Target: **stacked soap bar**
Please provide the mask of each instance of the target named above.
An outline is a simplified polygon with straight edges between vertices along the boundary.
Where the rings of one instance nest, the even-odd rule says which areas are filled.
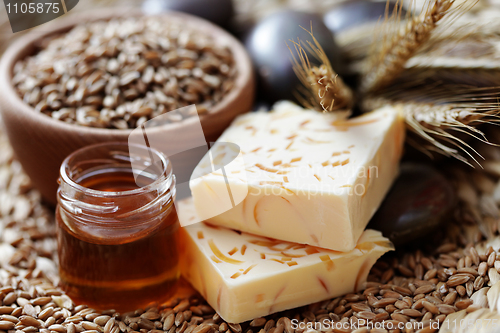
[[[199,217],[209,217],[208,221],[212,224],[268,237],[340,251],[350,251],[354,249],[367,224],[377,209],[398,173],[398,168],[405,134],[404,121],[396,108],[388,107],[347,120],[338,120],[336,115],[303,109],[289,102],[282,102],[271,112],[257,112],[239,116],[217,141],[233,143],[239,146],[242,158],[226,166],[226,172],[217,170],[191,180],[190,187]],[[239,202],[229,201],[228,188],[233,193],[247,194]],[[218,207],[233,207],[216,216],[213,209]],[[212,160],[221,159],[214,150]]]
[[[194,201],[178,203],[178,210],[189,221],[208,221],[191,225],[181,230],[184,257],[181,264],[182,273],[227,322],[239,322],[357,291],[364,283],[371,267],[382,254],[392,249],[392,244],[377,231],[364,230],[397,175],[404,137],[404,122],[398,110],[388,107],[348,120],[337,119],[335,114],[328,114],[305,110],[289,102],[277,104],[272,112],[258,112],[240,116],[224,133],[196,169],[190,182]]]
[[[225,321],[237,323],[276,312],[308,304],[355,291],[362,287],[372,266],[381,255],[392,249],[392,244],[377,231],[369,230],[364,231],[353,249],[344,253],[320,248],[261,237],[207,224],[202,222],[181,229],[181,270],[184,276],[205,298]],[[177,205],[186,214],[195,214],[191,200],[186,200]]]

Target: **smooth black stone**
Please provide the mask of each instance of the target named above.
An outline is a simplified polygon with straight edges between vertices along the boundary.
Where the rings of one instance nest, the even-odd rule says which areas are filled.
[[[149,15],[155,15],[165,11],[179,11],[194,15],[208,20],[223,27],[227,27],[234,14],[234,8],[231,0],[145,0],[143,3],[142,8],[145,13]]]
[[[397,246],[402,246],[430,234],[446,220],[456,203],[455,190],[446,178],[431,166],[423,164],[402,163],[400,174],[377,212],[370,222],[367,228],[379,230]]]
[[[350,1],[346,1],[328,11],[323,17],[325,25],[334,33],[350,29],[350,28],[381,19],[381,20],[385,17],[386,7],[386,1],[376,2],[365,0],[352,0]],[[388,11],[389,16],[391,15],[395,7],[396,3],[395,1],[390,1]],[[406,13],[403,9],[401,14],[404,19]]]
[[[268,16],[256,25],[245,37],[245,44],[254,62],[259,80],[260,95],[271,103],[278,100],[285,99],[294,100],[294,91],[301,85],[293,70],[289,46],[296,54],[291,40],[297,41],[297,37],[304,41],[312,41],[310,36],[301,26],[308,30],[312,27],[314,35],[325,51],[334,69],[341,75],[345,69],[340,54],[340,50],[335,42],[332,34],[324,24],[321,17],[315,14],[301,12],[289,10],[285,10]],[[317,63],[313,56],[308,56],[312,63]]]

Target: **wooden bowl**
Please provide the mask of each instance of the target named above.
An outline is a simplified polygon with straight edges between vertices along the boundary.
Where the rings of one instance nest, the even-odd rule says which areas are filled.
[[[92,128],[66,123],[37,112],[20,98],[12,83],[13,69],[16,62],[35,52],[35,44],[41,37],[66,32],[79,23],[119,17],[139,16],[125,11],[111,9],[69,16],[34,30],[20,38],[8,48],[0,62],[0,109],[8,137],[18,159],[34,185],[41,193],[46,202],[56,205],[57,181],[61,164],[64,158],[77,149],[90,144],[112,141],[127,141],[132,130]],[[255,85],[251,61],[246,51],[240,42],[226,31],[207,21],[190,15],[174,12],[162,14],[167,19],[177,17],[183,19],[187,28],[191,26],[224,41],[232,51],[238,72],[233,89],[217,104],[199,118],[207,141],[214,142],[237,115],[249,111],[253,104]],[[175,145],[179,150],[192,148],[197,145],[195,136],[197,120],[195,116],[179,122],[159,126],[151,129],[149,135],[164,135],[168,130],[168,137],[173,139],[165,145]]]

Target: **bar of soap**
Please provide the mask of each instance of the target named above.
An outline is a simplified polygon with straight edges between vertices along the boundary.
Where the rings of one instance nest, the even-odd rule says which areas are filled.
[[[353,249],[366,226],[385,196],[398,173],[405,133],[404,121],[398,109],[387,107],[347,120],[338,120],[335,114],[322,113],[303,109],[289,102],[278,103],[273,112],[255,112],[238,117],[217,141],[237,144],[241,150],[244,167],[228,164],[224,173],[218,170],[190,180],[190,186],[198,215],[212,224],[268,237],[341,251],[349,251]],[[223,213],[214,213],[217,208],[228,206],[227,188],[234,194],[246,193],[244,197]],[[217,151],[212,151],[212,161],[218,158]]]
[[[381,255],[393,249],[392,244],[377,231],[365,230],[354,249],[344,253],[305,245],[270,239],[210,225],[202,222],[180,229],[181,258],[180,262],[182,274],[202,295],[224,320],[233,323],[238,323],[262,316],[357,291],[363,287],[370,269]],[[190,203],[183,201],[177,206],[185,212],[194,209]]]

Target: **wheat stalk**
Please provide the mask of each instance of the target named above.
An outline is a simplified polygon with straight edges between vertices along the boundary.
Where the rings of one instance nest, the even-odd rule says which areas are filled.
[[[409,84],[417,82],[428,81],[448,83],[459,84],[478,87],[487,87],[500,86],[500,65],[499,68],[478,67],[474,68],[446,67],[413,67],[405,71],[405,74],[390,87],[405,84]]]
[[[310,34],[312,41],[301,42],[299,38],[297,41],[292,41],[297,57],[289,46],[292,58],[293,69],[303,86],[298,89],[297,94],[297,98],[304,107],[320,111],[329,112],[335,111],[341,113],[341,117],[348,117],[353,104],[353,96],[352,92],[333,69],[329,60],[323,49],[313,34],[311,25],[311,31],[305,30]],[[311,54],[320,62],[319,66],[312,65],[307,54]]]
[[[463,18],[431,35],[431,38],[419,48],[418,52],[405,63],[405,70],[399,75],[397,82],[403,77],[421,76],[435,76],[451,82],[455,80],[473,85],[477,82],[481,86],[495,86],[500,85],[500,77],[492,71],[500,71],[499,51],[497,46],[499,42],[500,24],[495,25],[475,22],[471,23]],[[350,67],[350,72],[362,73],[366,64],[366,58],[369,53],[370,45],[369,39],[373,39],[373,34],[364,33],[359,33],[337,37],[342,43],[345,57],[352,60]],[[473,78],[474,82],[468,82],[469,78]],[[349,43],[345,42],[349,36]],[[481,80],[484,76],[487,80]]]
[[[444,20],[431,36],[406,63],[403,75],[411,69],[417,69],[422,72],[437,69],[452,70],[483,69],[500,69],[500,64],[498,60],[500,52],[497,46],[500,41],[500,23],[489,20],[483,21],[475,16],[469,17],[465,16],[443,26]],[[364,27],[336,35],[336,40],[340,45],[346,58],[351,60],[350,69],[354,72],[359,73],[368,71],[366,59],[371,50],[380,53],[378,49],[374,49],[373,36],[373,25],[369,28]]]
[[[374,47],[376,50],[368,59],[365,73],[362,78],[360,89],[361,93],[366,93],[378,91],[390,85],[405,69],[405,65],[431,37],[438,24],[443,18],[448,17],[450,21],[469,10],[478,0],[473,0],[471,5],[467,6],[465,2],[451,11],[450,9],[455,0],[435,0],[433,1],[427,1],[425,8],[420,15],[416,15],[410,10],[407,24],[404,29],[400,29],[400,9],[396,6],[395,12],[390,18],[386,15],[385,23],[382,30],[386,30],[381,41],[376,37]],[[380,43],[380,47],[376,46]]]

